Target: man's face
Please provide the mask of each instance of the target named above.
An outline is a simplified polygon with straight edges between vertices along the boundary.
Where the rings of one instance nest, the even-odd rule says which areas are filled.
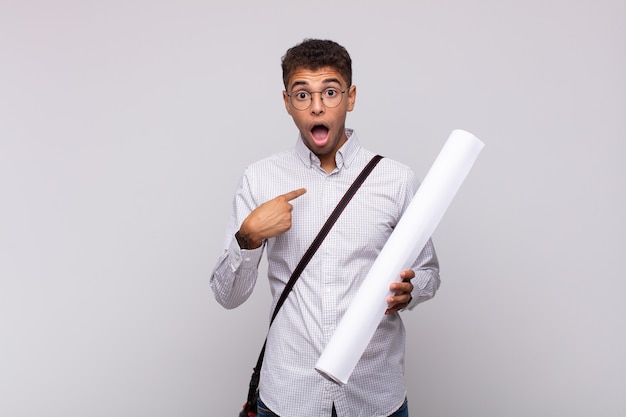
[[[346,82],[339,72],[329,66],[316,70],[302,68],[297,70],[291,75],[287,87],[287,91],[282,93],[287,111],[292,117],[307,147],[324,162],[330,163],[334,166],[335,153],[347,140],[345,133],[345,123],[347,112],[353,111],[356,95],[356,86],[348,87]],[[340,101],[338,105],[332,98],[335,94],[339,95]],[[305,107],[310,103],[309,107],[303,110],[297,109]]]

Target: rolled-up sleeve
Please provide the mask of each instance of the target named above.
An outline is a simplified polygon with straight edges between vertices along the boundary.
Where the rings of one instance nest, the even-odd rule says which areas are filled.
[[[258,268],[263,252],[264,245],[256,249],[250,250],[241,250],[233,234],[230,245],[219,257],[210,279],[210,285],[216,299],[220,304],[226,308],[231,309],[240,305],[248,299],[254,288],[258,275]]]

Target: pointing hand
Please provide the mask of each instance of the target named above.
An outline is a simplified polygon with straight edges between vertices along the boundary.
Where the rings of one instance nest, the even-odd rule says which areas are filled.
[[[291,201],[306,193],[306,189],[300,188],[278,196],[262,204],[251,212],[241,225],[239,232],[249,243],[250,248],[258,248],[265,239],[277,236],[285,232],[291,228],[292,213],[293,207]]]

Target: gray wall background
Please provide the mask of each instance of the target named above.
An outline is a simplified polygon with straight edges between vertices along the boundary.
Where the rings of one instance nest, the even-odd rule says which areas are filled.
[[[194,1],[5,1],[0,2],[0,408],[1,416],[234,416],[243,402],[251,369],[265,334],[270,295],[263,279],[247,304],[228,312],[213,300],[207,280],[219,251],[236,181],[248,163],[293,144],[297,134],[281,100],[280,58],[286,49],[306,37],[332,38],[345,45],[352,54],[358,95],[356,109],[347,119],[367,148],[407,163],[423,178],[453,128],[468,129],[487,144],[433,236],[441,260],[443,284],[437,297],[404,316],[409,331],[407,369],[413,416],[626,416],[625,200],[626,112],[626,2],[617,0],[465,1],[320,2],[308,4],[283,1],[218,3]]]

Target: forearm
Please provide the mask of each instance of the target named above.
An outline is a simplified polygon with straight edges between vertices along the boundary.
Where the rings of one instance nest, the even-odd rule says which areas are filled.
[[[210,285],[216,300],[224,307],[230,309],[234,308],[240,305],[248,299],[254,288],[258,275],[258,266],[262,255],[263,247],[252,250],[241,250],[238,245],[234,237],[230,245],[219,258],[213,271],[210,280]]]

